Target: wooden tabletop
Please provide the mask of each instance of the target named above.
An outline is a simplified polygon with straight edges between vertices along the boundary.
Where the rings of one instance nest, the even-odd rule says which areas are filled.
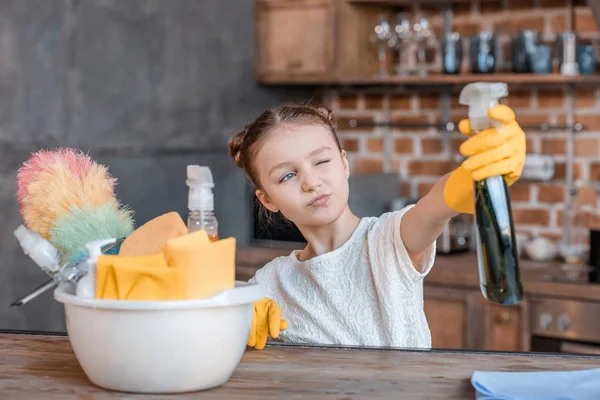
[[[600,368],[600,357],[586,356],[484,353],[441,351],[406,351],[402,350],[319,347],[305,347],[294,345],[271,345],[262,350],[247,350],[232,378],[223,386],[206,391],[172,396],[133,395],[103,390],[93,385],[84,374],[73,353],[67,337],[17,334],[0,334],[0,397],[8,399],[34,398],[38,399],[168,399],[280,399],[284,398],[307,399],[353,399],[357,398],[376,399],[475,399],[475,394],[469,379],[475,370],[515,371],[565,370]]]
[[[534,295],[577,300],[600,301],[600,284],[587,283],[587,275],[583,275],[585,279],[577,278],[571,278],[563,269],[563,264],[555,261],[545,262],[522,259],[519,264],[524,291],[527,296]],[[446,255],[437,253],[433,268],[425,279],[425,285],[437,285],[470,288],[474,290],[479,290],[479,276],[476,256],[473,252]],[[237,250],[236,270],[240,279],[244,280],[252,277],[257,270],[277,256],[288,255],[292,249],[272,248],[248,247]]]

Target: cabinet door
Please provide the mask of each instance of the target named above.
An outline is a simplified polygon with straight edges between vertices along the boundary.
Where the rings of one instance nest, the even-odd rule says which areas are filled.
[[[481,336],[481,304],[478,293],[472,291],[431,286],[425,286],[424,308],[432,336],[432,347],[443,349],[466,349],[475,350],[480,348]]]
[[[486,301],[485,308],[484,327],[485,349],[495,351],[530,351],[529,309],[527,299],[523,299],[519,304],[511,306],[503,306],[487,302]]]
[[[263,83],[332,82],[334,77],[334,61],[333,52],[335,14],[333,0],[257,0],[256,4],[257,42],[257,79]]]

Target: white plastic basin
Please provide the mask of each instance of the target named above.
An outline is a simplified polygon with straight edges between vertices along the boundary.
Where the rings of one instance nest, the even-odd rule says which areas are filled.
[[[67,331],[70,342],[80,365],[91,382],[102,388],[119,391],[139,393],[174,393],[204,390],[222,385],[229,380],[239,363],[245,350],[251,324],[254,302],[264,297],[264,289],[261,285],[236,282],[236,288],[220,292],[208,299],[177,301],[127,301],[92,299],[76,297],[71,289],[60,287],[53,292],[55,299],[64,304]]]

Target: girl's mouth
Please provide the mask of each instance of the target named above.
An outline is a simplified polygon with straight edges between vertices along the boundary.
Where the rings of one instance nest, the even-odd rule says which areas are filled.
[[[320,207],[326,205],[329,199],[330,195],[328,194],[326,195],[322,195],[318,196],[310,201],[308,204],[308,206],[316,207]]]

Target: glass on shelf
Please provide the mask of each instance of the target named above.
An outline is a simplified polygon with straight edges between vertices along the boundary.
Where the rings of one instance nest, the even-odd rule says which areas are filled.
[[[394,30],[392,39],[390,43],[392,48],[396,50],[398,54],[398,62],[396,68],[396,74],[404,76],[409,74],[409,71],[407,67],[409,63],[407,51],[410,45],[413,35],[410,19],[408,13],[404,12],[396,13],[396,22],[394,26]]]
[[[374,43],[378,50],[379,70],[379,75],[384,76],[388,76],[388,51],[391,46],[393,39],[392,30],[391,25],[385,16],[380,16],[379,21],[374,28],[370,39],[372,43]]]
[[[432,43],[434,36],[432,29],[431,29],[429,20],[426,15],[421,13],[416,18],[413,27],[415,44],[417,44],[417,59],[419,75],[423,76],[427,76],[427,69],[425,68],[426,60],[426,51],[428,46]]]
[[[584,265],[589,233],[585,221],[585,214],[577,197],[578,190],[574,184],[569,192],[562,219],[563,234],[558,244],[559,255],[566,264],[571,264]]]

